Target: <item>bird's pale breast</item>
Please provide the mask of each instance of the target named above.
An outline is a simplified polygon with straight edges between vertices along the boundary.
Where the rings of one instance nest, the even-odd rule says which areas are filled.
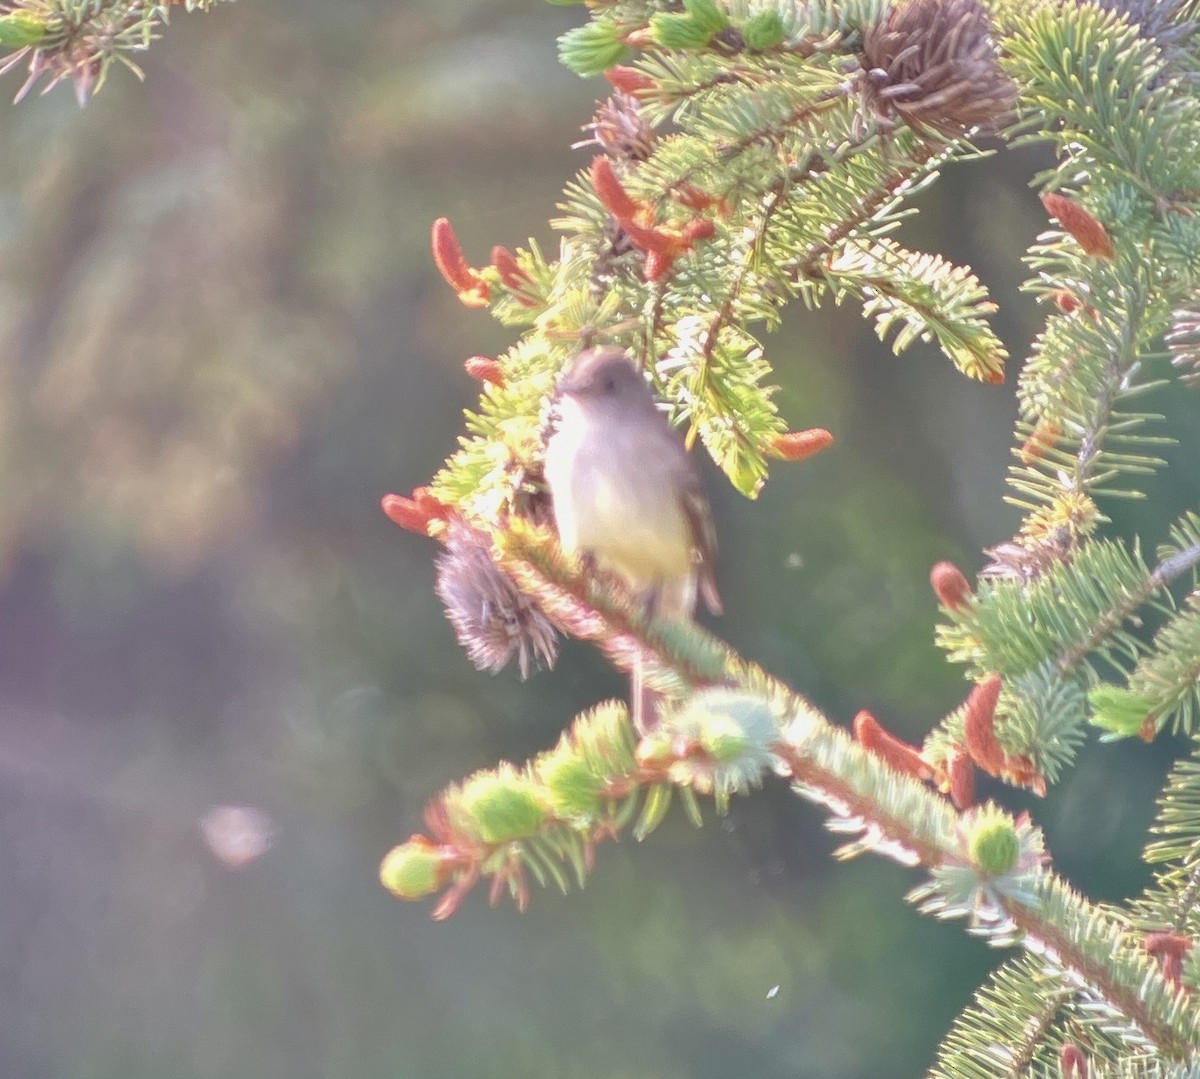
[[[635,588],[642,589],[692,573],[692,539],[680,500],[677,474],[684,465],[683,450],[664,424],[661,439],[649,440],[655,452],[647,453],[646,433],[628,439],[620,426],[607,425],[602,432],[593,424],[565,424],[555,436],[556,450],[547,460],[547,477],[555,493],[555,513],[562,545],[569,553],[593,552],[600,561],[625,576]]]

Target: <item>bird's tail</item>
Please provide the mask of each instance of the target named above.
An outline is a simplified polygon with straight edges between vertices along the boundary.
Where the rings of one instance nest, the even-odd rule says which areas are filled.
[[[644,737],[657,728],[659,721],[663,695],[649,686],[645,682],[642,657],[640,653],[635,659],[630,676],[630,707],[633,726],[639,737]]]
[[[654,587],[647,596],[647,614],[652,618],[663,618],[679,620],[690,620],[694,613],[697,594],[697,579],[694,573],[672,582]],[[630,709],[633,725],[639,736],[643,737],[657,728],[666,696],[646,684],[643,660],[640,652],[635,658],[630,675]]]

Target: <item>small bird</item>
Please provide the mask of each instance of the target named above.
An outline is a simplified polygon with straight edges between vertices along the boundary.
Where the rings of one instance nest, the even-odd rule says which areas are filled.
[[[698,590],[713,615],[723,610],[712,570],[716,544],[709,508],[694,463],[656,405],[650,386],[622,349],[597,347],[580,353],[559,384],[557,424],[547,446],[545,470],[561,547],[572,557],[590,556],[598,566],[618,574],[645,603],[648,614],[690,619],[694,614]],[[635,727],[643,734],[654,722],[639,663],[632,673],[631,706]]]

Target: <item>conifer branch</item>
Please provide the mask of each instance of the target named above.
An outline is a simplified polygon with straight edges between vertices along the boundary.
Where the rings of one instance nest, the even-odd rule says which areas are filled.
[[[927,914],[968,919],[969,930],[998,946],[1022,945],[1028,958],[1007,965],[988,989],[1003,1019],[968,1011],[944,1046],[937,1074],[972,1079],[998,1074],[1054,1075],[1189,1062],[1197,1055],[1196,1011],[1179,986],[1200,977],[1182,958],[1200,923],[1190,912],[1200,877],[1200,768],[1179,770],[1164,797],[1160,838],[1147,857],[1175,860],[1143,898],[1122,912],[1094,907],[1054,875],[1032,822],[973,804],[976,768],[1041,793],[1072,760],[1089,720],[1116,732],[1149,734],[1170,715],[1187,730],[1200,660],[1200,621],[1193,596],[1163,623],[1149,649],[1136,633],[1143,610],[1169,611],[1168,586],[1200,565],[1200,519],[1185,518],[1152,568],[1137,545],[1100,537],[1103,498],[1140,496],[1141,478],[1164,466],[1139,398],[1169,384],[1152,373],[1167,328],[1180,366],[1195,365],[1196,266],[1200,264],[1200,100],[1187,73],[1197,65],[1169,29],[1191,15],[1190,1],[1163,18],[1120,0],[1099,7],[1048,0],[813,0],[802,5],[614,0],[561,40],[563,60],[583,75],[605,71],[617,91],[589,125],[599,153],[564,194],[559,259],[544,259],[535,245],[472,267],[446,228],[434,232],[439,267],[461,300],[526,331],[509,352],[468,366],[486,384],[462,447],[432,484],[439,511],[415,498],[393,515],[423,531],[467,536],[473,553],[455,564],[478,590],[442,589],[461,608],[455,624],[477,663],[550,661],[548,624],[595,643],[622,669],[638,668],[667,701],[657,729],[638,740],[622,705],[606,704],[578,718],[557,746],[522,766],[500,765],[446,789],[427,812],[428,833],[396,848],[382,867],[385,884],[403,898],[442,895],[434,914],[446,917],[478,882],[527,904],[531,879],[565,888],[592,872],[595,845],[627,828],[645,837],[677,798],[694,821],[710,795],[718,811],[774,773],[828,811],[844,858],[873,850],[930,874],[911,897]],[[1004,349],[986,322],[995,307],[971,271],[901,247],[889,236],[914,193],[951,163],[976,155],[974,137],[1003,129],[1006,140],[1049,140],[1059,162],[1036,180],[1055,227],[1030,251],[1031,288],[1055,307],[1021,374],[1012,498],[1027,514],[1015,539],[995,547],[977,588],[943,565],[933,581],[946,616],[938,641],[977,683],[919,749],[899,741],[863,712],[849,737],[802,697],[691,624],[649,619],[613,579],[580,576],[549,538],[541,468],[548,405],[559,370],[580,348],[600,342],[630,349],[671,409],[745,494],[755,495],[787,437],[772,400],[771,366],[751,327],[774,327],[787,300],[857,299],[895,349],[932,339],[968,376],[1002,382]],[[506,609],[501,625],[481,625],[482,607]],[[483,581],[479,552],[505,583]],[[1125,687],[1099,681],[1128,670]]]
[[[401,898],[418,898],[449,886],[434,915],[448,917],[478,880],[491,876],[493,901],[507,890],[523,908],[529,897],[526,874],[567,887],[558,865],[566,859],[582,884],[595,844],[633,822],[641,805],[639,836],[653,829],[669,801],[668,785],[693,807],[695,795],[714,794],[721,809],[730,795],[756,787],[769,770],[787,776],[797,793],[831,811],[831,827],[852,837],[839,853],[846,858],[870,851],[934,870],[934,878],[914,894],[922,909],[942,917],[970,917],[973,931],[1002,946],[1018,941],[1074,978],[1169,1058],[1180,1058],[1195,1034],[1141,950],[1125,942],[1120,925],[1092,907],[1047,872],[1039,833],[992,808],[960,814],[913,776],[901,774],[833,726],[807,701],[694,627],[639,624],[612,589],[578,577],[545,537],[520,526],[493,537],[495,562],[565,630],[598,642],[620,667],[652,661],[656,685],[684,698],[681,706],[635,748],[623,708],[582,717],[557,749],[518,770],[508,766],[473,776],[435,801],[426,814],[433,836],[412,838],[388,856],[381,871],[385,882]]]
[[[1010,901],[1003,904],[1015,927],[1025,934],[1024,946],[1062,969],[1083,991],[1083,995],[1111,1009],[1113,1014],[1131,1023],[1154,1051],[1167,1060],[1184,1063],[1197,1051],[1197,1014],[1190,1001],[1180,995],[1162,976],[1137,941],[1131,940],[1115,920],[1106,923],[1096,912],[1076,905],[1077,896],[1050,874],[1039,880],[1036,918],[1024,904]]]
[[[872,851],[929,873],[911,897],[926,914],[959,918],[993,946],[1021,945],[1027,955],[1004,966],[947,1038],[934,1073],[959,1079],[1004,1075],[1180,1076],[1196,1071],[1200,974],[1200,757],[1179,763],[1168,780],[1147,859],[1161,867],[1147,892],[1121,912],[1092,906],[1053,873],[1033,823],[972,801],[974,768],[1041,791],[1072,759],[1088,720],[1113,734],[1151,736],[1168,724],[1191,734],[1200,693],[1200,517],[1185,516],[1151,569],[1137,546],[1099,537],[1102,498],[1142,496],[1141,478],[1165,466],[1139,398],[1170,383],[1153,375],[1163,333],[1183,383],[1199,368],[1200,109],[1195,0],[893,0],[682,0],[609,0],[560,41],[562,60],[581,74],[607,73],[616,91],[588,127],[598,156],[565,192],[559,258],[496,247],[487,266],[472,266],[444,218],[431,231],[436,264],[461,301],[525,333],[504,355],[465,361],[483,388],[461,445],[430,489],[383,502],[396,523],[442,541],[437,590],[472,661],[485,670],[553,664],[558,631],[592,641],[621,669],[637,669],[668,700],[659,727],[639,740],[623,705],[607,702],[578,717],[556,746],[519,767],[503,763],[449,787],[426,810],[427,831],[392,850],[380,870],[385,885],[403,899],[440,895],[434,917],[448,917],[477,884],[524,907],[537,886],[580,887],[593,870],[596,845],[629,829],[640,840],[657,826],[675,798],[698,824],[704,796],[720,811],[774,773],[829,813],[829,828],[846,836],[839,858]],[[1008,143],[1047,140],[1059,159],[1035,181],[1057,226],[1030,251],[1031,289],[1056,307],[1021,374],[1011,499],[1027,513],[1017,537],[994,548],[978,589],[943,565],[933,581],[947,617],[939,641],[978,681],[919,751],[860,712],[851,738],[801,696],[692,624],[651,618],[618,582],[568,563],[549,534],[541,469],[549,400],[563,363],[596,340],[631,349],[673,411],[747,496],[760,490],[770,457],[798,457],[829,440],[826,432],[787,432],[772,400],[771,366],[751,327],[774,327],[787,300],[856,299],[894,349],[933,339],[967,376],[1002,382],[1005,351],[986,321],[995,307],[970,269],[900,247],[890,236],[912,196],[945,166],[975,156],[974,138],[1003,130]],[[118,61],[142,77],[134,60],[159,34],[173,7],[207,10],[220,0],[9,0],[0,4],[0,75],[28,60],[28,79],[16,96],[70,79],[83,106]],[[1143,608],[1168,609],[1170,584],[1191,572],[1192,590],[1146,645],[1134,631]]]
[[[877,183],[874,191],[859,198],[857,212],[844,216],[831,227],[826,235],[806,249],[791,273],[796,280],[817,277],[826,258],[838,249],[854,232],[896,201],[896,192],[912,186],[919,188],[923,182],[934,177],[945,152],[934,143],[920,145],[912,152],[910,162],[894,170]]]
[[[648,622],[631,598],[616,585],[582,576],[564,560],[548,537],[513,521],[510,529],[492,536],[492,553],[498,568],[510,576],[518,588],[535,598],[544,612],[572,636],[595,642],[618,667],[629,672],[642,663],[651,679],[666,677],[677,686],[699,687],[723,681],[742,665],[717,638],[692,625],[684,636],[674,634],[665,622]]]
[[[1108,1057],[1117,1057],[1125,1046],[1107,1030],[1094,1009],[1088,1009],[1062,973],[1049,970],[1036,955],[1025,954],[1001,964],[976,994],[974,1003],[960,1015],[940,1047],[937,1062],[929,1074],[931,1079],[989,1079],[1032,1076],[1059,1079],[1071,1079],[1071,1071],[1059,1069],[1059,1053],[1069,1039],[1081,1039],[1094,1054],[1099,1049]]]
[[[1016,1025],[1006,1021],[1007,1028],[1018,1033],[1018,1039],[1009,1051],[1010,1059],[1009,1074],[1015,1076],[1026,1074],[1034,1062],[1037,1052],[1046,1042],[1048,1035],[1064,1006],[1071,1000],[1073,993],[1068,989],[1062,989],[1056,992],[1046,992],[1038,998],[1039,1007],[1024,1024]]]
[[[1189,918],[1200,896],[1200,863],[1197,863],[1192,869],[1187,879],[1186,885],[1180,894],[1175,905],[1175,917],[1171,924],[1172,928],[1177,932],[1182,932],[1187,926]]]
[[[1194,737],[1191,757],[1178,761],[1159,800],[1159,811],[1152,831],[1158,838],[1149,844],[1144,859],[1158,866],[1153,883],[1130,906],[1128,918],[1131,926],[1142,933],[1145,950],[1159,961],[1164,976],[1174,984],[1194,992],[1198,984],[1195,962],[1195,943],[1200,936],[1200,911],[1196,908],[1200,891],[1200,769],[1197,765],[1196,742]]]
[[[1200,543],[1168,556],[1147,574],[1141,586],[1117,598],[1116,602],[1097,619],[1086,636],[1062,652],[1055,661],[1058,669],[1065,673],[1073,668],[1099,647],[1147,601],[1181,575],[1200,564]]]
[[[1060,562],[1034,582],[1011,579],[984,582],[971,602],[944,608],[948,621],[938,628],[937,639],[952,661],[968,663],[976,679],[999,673],[1006,687],[997,716],[997,734],[1007,753],[1028,759],[1038,779],[1051,783],[1073,758],[1088,720],[1088,691],[1097,714],[1091,721],[1117,733],[1141,733],[1151,705],[1138,709],[1137,699],[1099,681],[1097,667],[1145,664],[1143,647],[1129,626],[1143,608],[1200,563],[1200,545],[1187,529],[1191,518],[1186,516],[1175,531],[1188,545],[1162,549],[1162,559],[1153,569],[1146,567],[1136,547],[1131,551],[1110,541],[1092,540],[1081,545],[1070,562]],[[928,746],[938,761],[963,740],[961,713],[951,713]]]
[[[217,3],[231,0],[165,0],[156,4],[140,0],[9,0],[0,4],[0,76],[28,58],[28,78],[16,95],[15,101],[20,102],[41,79],[45,79],[43,94],[67,79],[72,82],[80,108],[104,85],[113,62],[119,62],[141,80],[144,76],[132,55],[146,51],[168,22],[172,8],[182,6],[187,12],[209,10]]]
[[[1022,375],[1019,393],[1022,419],[1016,463],[1010,473],[1015,502],[1029,512],[1016,545],[1064,557],[1101,520],[1094,497],[1138,497],[1138,488],[1113,484],[1117,478],[1149,474],[1164,463],[1146,450],[1165,440],[1145,437],[1140,429],[1156,415],[1126,411],[1125,403],[1164,383],[1145,379],[1144,369],[1190,287],[1194,212],[1185,193],[1196,188],[1191,175],[1192,148],[1200,145],[1200,102],[1191,94],[1165,91],[1166,55],[1119,14],[1088,5],[1036,5],[1033,11],[997,2],[1005,30],[1003,50],[1006,66],[1021,88],[1021,140],[1051,140],[1060,156],[1057,167],[1041,177],[1048,189],[1081,193],[1043,195],[1048,209],[1064,231],[1032,251],[1029,260],[1039,277],[1030,287],[1054,299],[1061,309],[1050,321]],[[1179,241],[1187,234],[1187,256]]]

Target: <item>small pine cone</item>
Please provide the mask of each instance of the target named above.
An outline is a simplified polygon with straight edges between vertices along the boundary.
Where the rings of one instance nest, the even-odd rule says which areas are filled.
[[[973,762],[987,774],[998,777],[1004,775],[1008,762],[1008,755],[998,739],[995,730],[995,714],[1002,686],[1001,677],[993,674],[972,688],[965,703],[964,728],[964,741],[965,747]]]
[[[1115,254],[1111,238],[1103,223],[1072,198],[1058,193],[1046,193],[1041,196],[1041,200],[1050,216],[1057,218],[1062,228],[1075,239],[1086,254],[1111,260]]]
[[[948,790],[954,805],[960,810],[968,809],[975,804],[975,766],[968,753],[961,749],[954,749],[947,759]]]
[[[548,669],[553,667],[557,657],[557,630],[531,598],[523,594],[493,562],[484,546],[467,530],[459,526],[452,529],[436,565],[436,589],[460,643],[477,669],[497,673],[516,656],[522,680],[527,677],[535,660]]]
[[[885,126],[900,120],[924,137],[958,138],[973,130],[987,132],[1003,126],[1016,99],[1016,87],[1001,68],[991,37],[989,15],[980,0],[910,0],[889,8],[881,21],[865,30],[860,58],[864,72],[859,81],[865,104]]]
[[[575,148],[596,144],[611,158],[620,161],[644,161],[651,155],[657,134],[641,117],[637,99],[630,94],[617,90],[599,106],[592,120],[583,130],[591,134],[591,138],[575,144]]]
[[[956,611],[964,609],[972,605],[973,589],[964,574],[953,563],[944,561],[933,565],[930,574],[930,583],[939,601],[950,611]]]
[[[1039,579],[1056,566],[1071,561],[1074,551],[1074,544],[1068,529],[1060,529],[1035,539],[1021,537],[983,550],[990,560],[980,572],[982,578],[996,580],[1017,580],[1028,584]]]

